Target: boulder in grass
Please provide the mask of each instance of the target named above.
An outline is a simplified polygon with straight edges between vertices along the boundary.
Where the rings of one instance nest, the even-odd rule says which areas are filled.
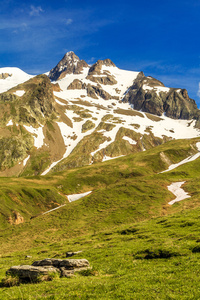
[[[6,275],[17,276],[18,276],[21,281],[36,282],[38,281],[41,276],[44,276],[49,275],[53,273],[57,273],[61,271],[60,270],[54,267],[50,266],[43,266],[45,267],[39,266],[35,267],[37,266],[23,265],[19,265],[21,266],[12,266],[8,271],[7,269]]]
[[[36,261],[31,265],[27,265],[13,266],[8,270],[7,269],[6,275],[9,275],[18,277],[21,282],[38,282],[42,280],[52,280],[54,276],[54,274],[58,274],[62,277],[69,277],[73,276],[75,272],[89,269],[90,267],[88,260],[84,259],[55,259],[47,258],[42,260]]]
[[[88,260],[84,259],[63,259],[65,260],[57,259],[50,259],[48,258],[43,260],[37,261],[36,261],[31,265],[36,266],[52,266],[58,268],[64,267],[64,268],[69,270],[72,269],[77,269],[89,267],[89,263]]]

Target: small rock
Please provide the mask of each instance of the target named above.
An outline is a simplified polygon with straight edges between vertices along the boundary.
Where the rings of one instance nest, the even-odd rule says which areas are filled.
[[[66,252],[66,257],[71,257],[80,253],[82,253],[82,251],[77,251],[75,252]]]

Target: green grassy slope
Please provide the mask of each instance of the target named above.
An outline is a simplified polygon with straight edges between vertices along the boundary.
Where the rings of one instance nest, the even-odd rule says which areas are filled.
[[[5,194],[5,200],[1,203],[5,216],[10,214],[10,195],[14,194],[13,199],[15,207],[25,219],[24,223],[16,226],[6,223],[6,218],[0,220],[4,230],[0,230],[0,278],[5,277],[5,272],[11,265],[28,264],[37,259],[48,257],[64,257],[66,251],[84,250],[81,256],[89,260],[94,270],[93,276],[86,277],[79,275],[71,279],[56,279],[52,282],[38,284],[36,289],[34,284],[22,285],[20,287],[0,288],[1,299],[69,299],[79,299],[199,299],[200,292],[198,288],[199,258],[198,248],[199,238],[200,187],[199,183],[200,171],[200,159],[182,166],[170,172],[157,174],[168,167],[168,161],[175,163],[195,153],[195,145],[198,139],[193,140],[171,141],[150,150],[81,168],[62,172],[43,177],[15,178],[10,179],[6,178],[1,178],[0,192]],[[167,186],[173,181],[186,181],[184,188],[192,197],[169,207],[168,202],[173,199],[173,195],[168,191]],[[66,206],[51,213],[31,219],[30,216],[42,211],[52,202],[52,206],[66,202]],[[90,190],[94,191],[88,196],[73,203],[67,203],[65,194],[85,192]],[[34,203],[42,202],[36,212]],[[32,255],[27,260],[25,255]]]
[[[199,237],[199,216],[200,210],[196,209],[175,214],[171,216],[155,218],[151,220],[130,225],[122,225],[113,227],[109,230],[105,230],[99,233],[87,234],[78,237],[68,238],[63,238],[56,242],[52,240],[52,235],[56,235],[53,230],[48,230],[49,239],[43,240],[43,244],[39,237],[34,240],[34,246],[24,252],[23,247],[16,252],[12,253],[4,253],[0,259],[0,276],[5,277],[5,271],[11,265],[22,264],[30,264],[35,260],[47,257],[65,258],[65,251],[73,251],[80,250],[84,251],[76,258],[86,258],[91,262],[93,276],[84,276],[80,274],[73,278],[69,279],[56,279],[52,282],[45,282],[37,285],[33,284],[23,284],[18,287],[6,288],[0,288],[1,299],[96,299],[199,299],[200,295],[199,282],[199,260],[200,256]],[[27,254],[31,258],[24,258]]]

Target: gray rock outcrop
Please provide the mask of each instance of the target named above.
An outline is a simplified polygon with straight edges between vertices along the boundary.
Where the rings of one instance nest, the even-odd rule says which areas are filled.
[[[70,90],[78,89],[79,90],[84,89],[86,88],[86,84],[82,82],[82,81],[78,79],[74,79],[72,83],[69,85],[67,89]]]
[[[72,276],[75,272],[87,269],[90,267],[88,260],[84,259],[52,259],[48,258],[43,260],[35,261],[32,265],[28,265],[12,266],[6,273],[7,275],[18,276],[21,281],[25,281],[36,282],[42,276],[48,275],[54,273],[59,273],[61,277],[68,277]]]
[[[166,88],[162,82],[151,77],[146,77],[141,71],[138,76],[126,94],[123,99],[124,102],[129,102],[135,108],[133,109],[139,110],[160,116],[164,113],[168,117],[175,119],[187,119],[198,118],[198,111],[197,106],[194,100],[189,97],[187,91],[184,89]]]
[[[107,85],[112,85],[117,84],[117,82],[114,77],[110,72],[106,70],[102,71],[103,66],[109,66],[116,67],[116,66],[110,59],[107,59],[103,60],[99,60],[94,64],[91,66],[88,72],[88,76],[86,77],[87,79],[96,83]],[[98,75],[100,76],[97,76]]]
[[[104,60],[99,60],[94,64],[91,66],[88,72],[88,75],[101,75],[102,73],[102,67],[103,65],[107,66],[111,66],[116,67],[116,66],[110,59],[106,59]]]
[[[97,95],[98,96],[99,96],[105,100],[108,100],[112,98],[111,95],[104,90],[102,89],[100,85],[95,86],[88,84],[87,87],[87,94],[90,98],[91,97],[95,99],[98,99]]]
[[[5,273],[8,275],[17,276],[23,281],[27,281],[34,282],[38,280],[40,276],[47,275],[51,273],[56,273],[60,271],[54,267],[50,266],[37,266],[37,267],[29,265],[21,265],[19,266],[13,266]]]

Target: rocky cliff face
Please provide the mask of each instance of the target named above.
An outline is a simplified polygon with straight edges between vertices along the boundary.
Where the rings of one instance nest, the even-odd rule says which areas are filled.
[[[52,69],[49,74],[49,78],[53,81],[55,81],[63,78],[68,74],[80,74],[82,71],[84,67],[88,67],[88,65],[84,60],[80,60],[79,57],[74,54],[75,53],[71,51],[71,52],[66,53],[59,63],[57,64],[55,68]]]
[[[88,72],[88,76],[86,78],[91,81],[97,83],[105,85],[112,85],[117,84],[117,82],[114,77],[110,72],[110,71],[105,69],[104,67],[116,67],[116,66],[110,59],[106,59],[104,60],[99,60],[94,64],[91,66]]]
[[[199,113],[196,104],[194,100],[189,98],[187,91],[184,89],[169,88],[165,87],[163,83],[151,77],[146,77],[141,71],[137,78],[126,94],[123,99],[124,102],[128,102],[132,105],[134,109],[139,110],[151,113],[160,116],[164,114],[168,117],[175,119],[186,119],[197,118]]]

